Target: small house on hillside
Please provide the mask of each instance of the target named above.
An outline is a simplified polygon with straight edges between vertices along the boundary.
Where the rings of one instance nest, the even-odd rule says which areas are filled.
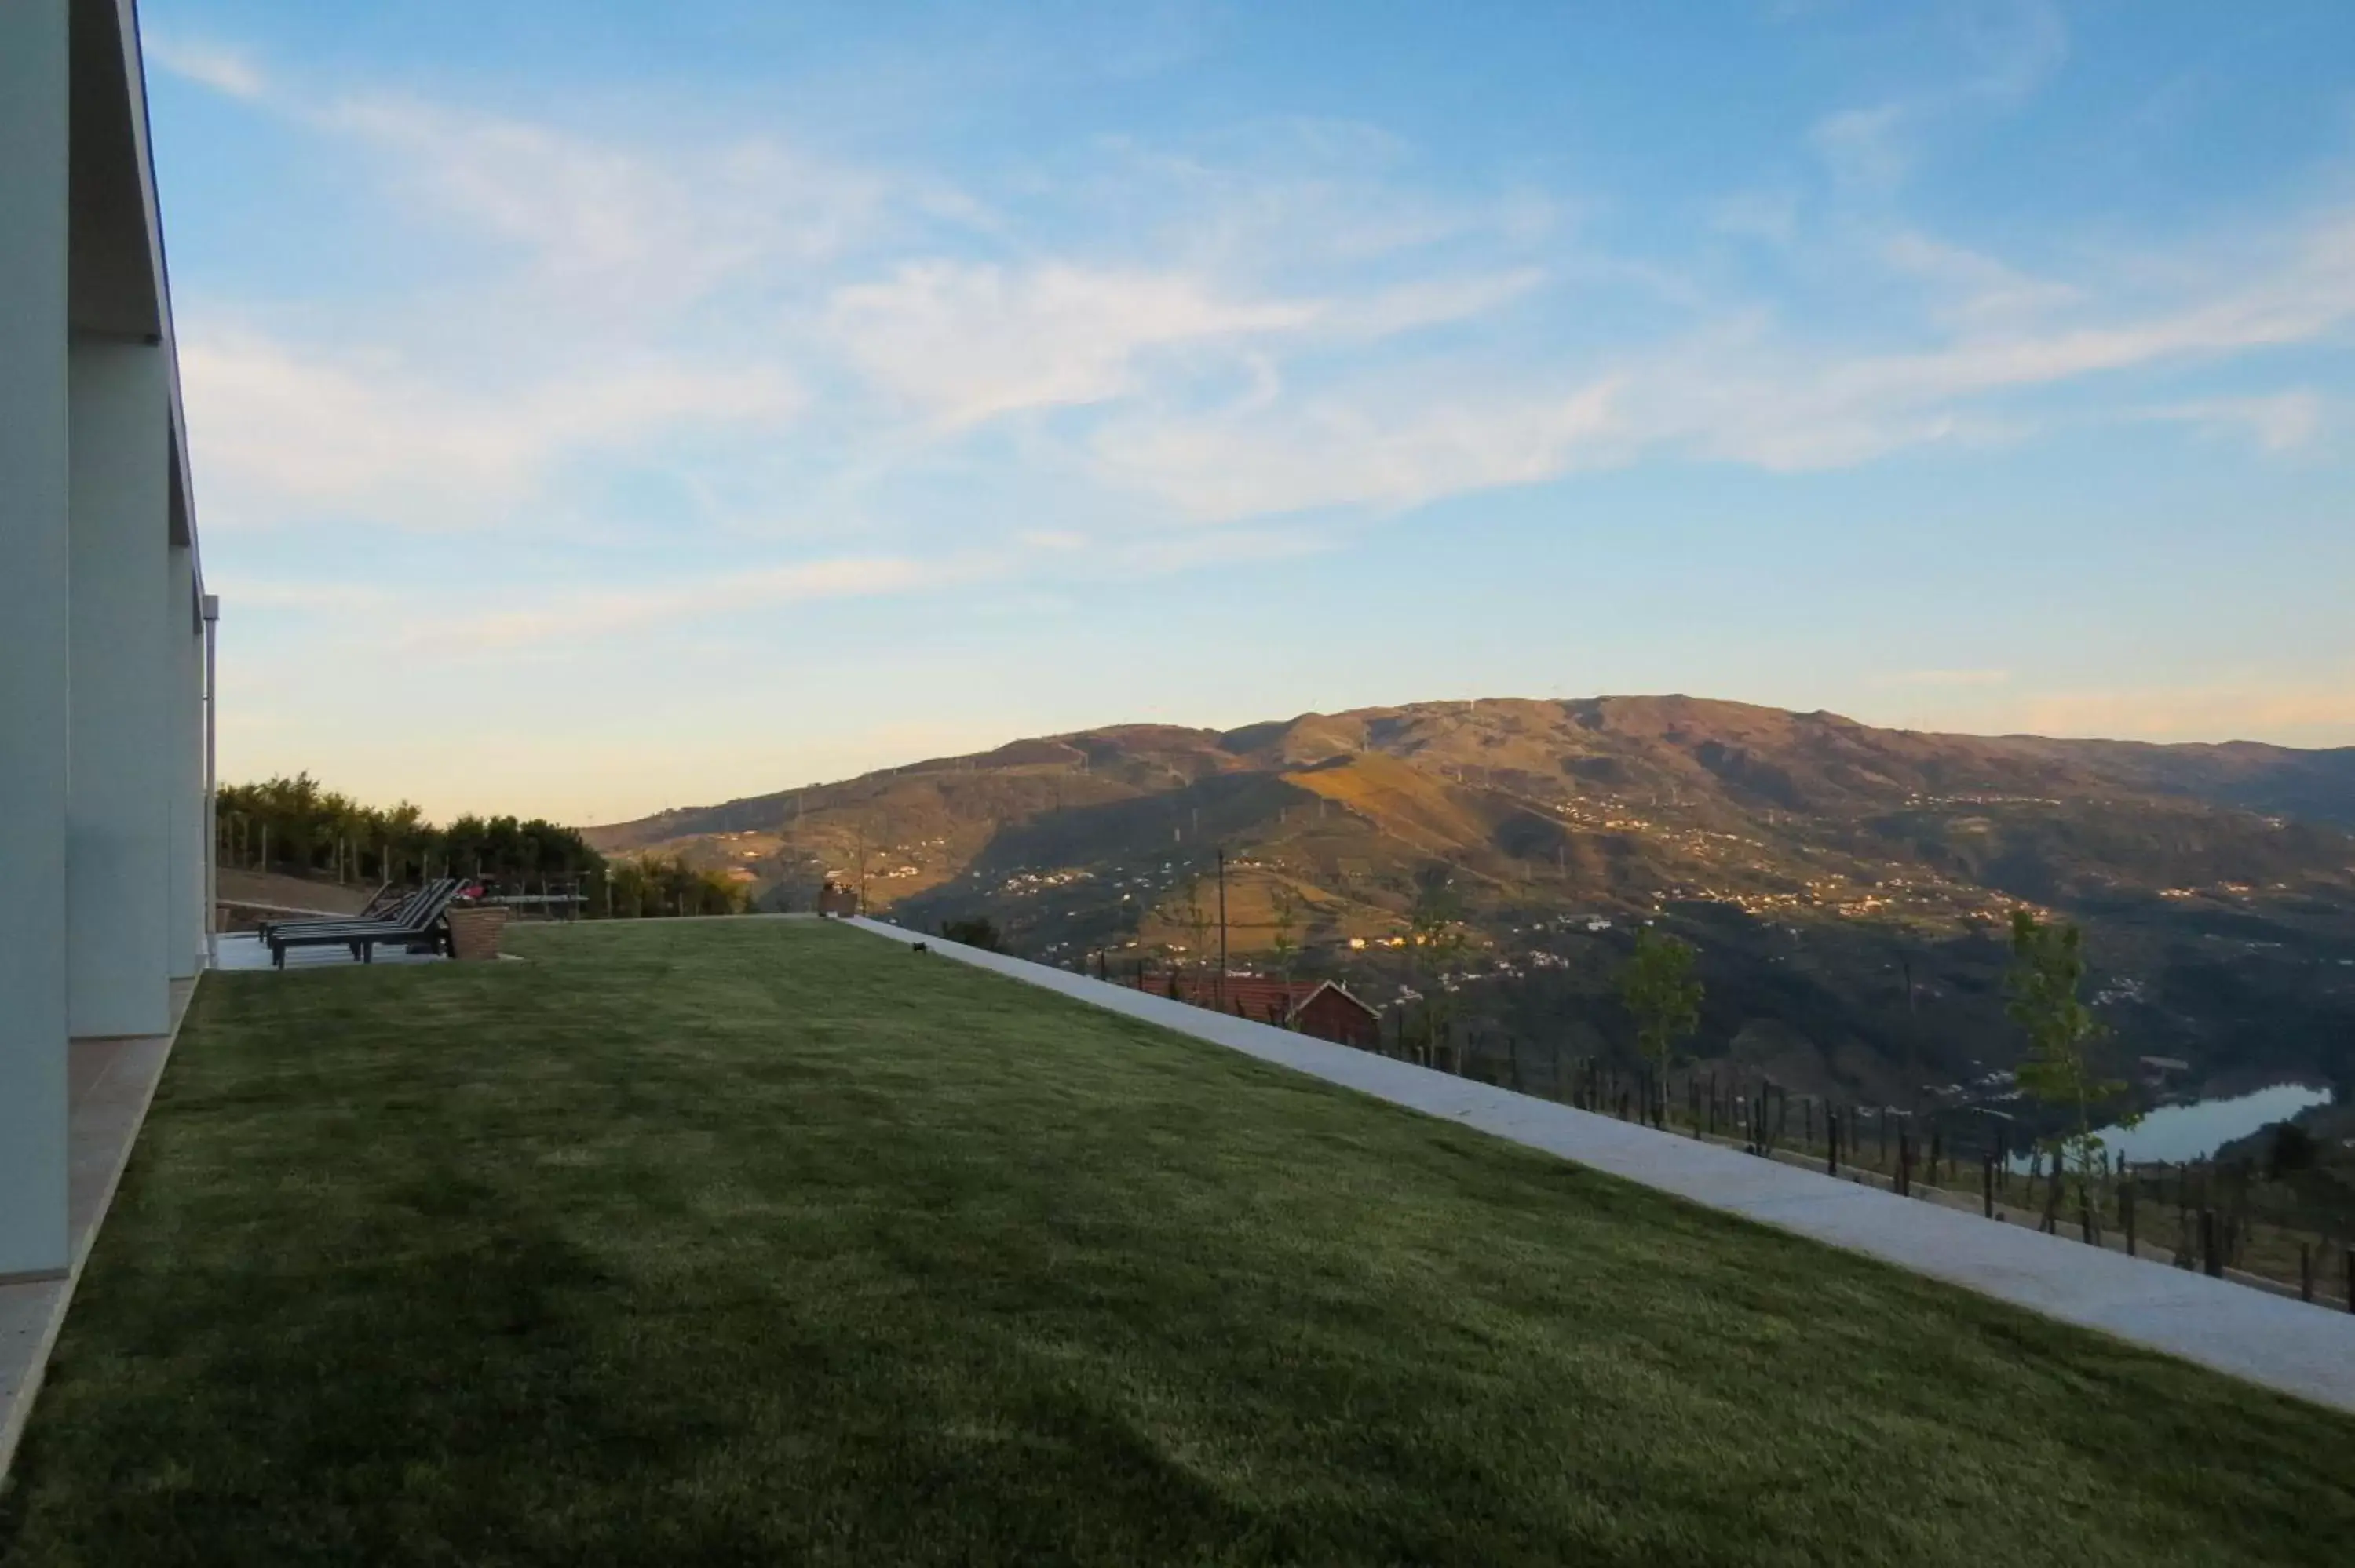
[[[1380,1016],[1377,1011],[1332,980],[1285,980],[1251,977],[1187,976],[1156,972],[1123,980],[1152,993],[1287,1028],[1318,1038],[1363,1049],[1378,1049],[1380,1043]]]

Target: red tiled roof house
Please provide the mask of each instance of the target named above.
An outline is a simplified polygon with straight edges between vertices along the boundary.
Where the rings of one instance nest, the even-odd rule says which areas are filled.
[[[1124,981],[1155,994],[1292,1029],[1317,1038],[1369,1050],[1380,1048],[1380,1016],[1376,1011],[1333,980],[1286,980],[1248,977],[1186,976],[1155,972]]]

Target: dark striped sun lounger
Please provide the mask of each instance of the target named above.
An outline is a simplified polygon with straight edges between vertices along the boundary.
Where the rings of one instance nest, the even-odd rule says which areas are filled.
[[[256,923],[255,931],[266,940],[272,932],[286,929],[369,922],[396,922],[404,919],[413,906],[426,896],[432,884],[403,894],[389,885],[372,896],[368,906],[356,914],[307,916],[278,919],[265,919]]]
[[[346,946],[357,961],[370,962],[377,945],[446,948],[448,939],[444,916],[464,885],[458,878],[439,879],[404,904],[396,919],[332,921],[274,928],[264,938],[271,948],[275,967],[283,969],[287,951],[298,947]]]

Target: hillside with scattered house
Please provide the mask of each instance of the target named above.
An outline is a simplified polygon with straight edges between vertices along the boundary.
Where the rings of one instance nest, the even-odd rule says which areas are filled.
[[[1437,703],[1296,717],[1222,732],[1159,726],[1114,726],[590,831],[599,849],[669,851],[749,872],[769,906],[807,907],[825,873],[862,883],[871,909],[912,923],[987,915],[1023,953],[1065,963],[1108,952],[1127,964],[1199,965],[1219,852],[1227,857],[1225,943],[1237,964],[1268,966],[1271,945],[1289,935],[1300,972],[1339,976],[1377,1002],[1416,986],[1455,985],[1468,1030],[1533,1044],[1539,1061],[1623,1046],[1609,981],[1634,921],[1659,920],[1700,944],[1710,999],[1698,1046],[1801,1085],[1895,1097],[2000,1068],[2013,1049],[2002,1011],[2000,920],[2023,902],[2087,926],[2099,1006],[2121,1052],[2185,1057],[2197,1083],[2347,1070],[2355,1024],[2355,752],[1935,735],[1877,728],[1840,717],[1673,696]],[[1460,906],[1474,944],[1448,976],[1419,975],[1398,943],[1419,890],[1439,881]]]

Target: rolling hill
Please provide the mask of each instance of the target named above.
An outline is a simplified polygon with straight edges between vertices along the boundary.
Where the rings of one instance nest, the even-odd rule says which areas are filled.
[[[1471,1032],[1540,1078],[1556,1058],[1625,1047],[1609,982],[1635,920],[1659,920],[1699,942],[1710,997],[1697,1045],[1808,1087],[1895,1097],[2001,1067],[2017,1049],[2001,1012],[2001,921],[2017,903],[2063,914],[2087,925],[2102,1010],[2120,1054],[2183,1056],[2211,1083],[2355,1066],[2355,752],[1934,735],[1874,728],[1838,716],[1672,696],[1426,704],[1295,718],[1225,731],[1120,725],[589,831],[608,853],[657,850],[748,873],[767,905],[806,907],[824,872],[864,879],[870,907],[911,924],[986,913],[1026,952],[1050,961],[1200,962],[1220,851],[1226,855],[1226,942],[1235,963],[1264,963],[1288,906],[1305,971],[1338,974],[1377,1003],[1419,983],[1397,941],[1420,885],[1445,882],[1479,938],[1452,979]]]

